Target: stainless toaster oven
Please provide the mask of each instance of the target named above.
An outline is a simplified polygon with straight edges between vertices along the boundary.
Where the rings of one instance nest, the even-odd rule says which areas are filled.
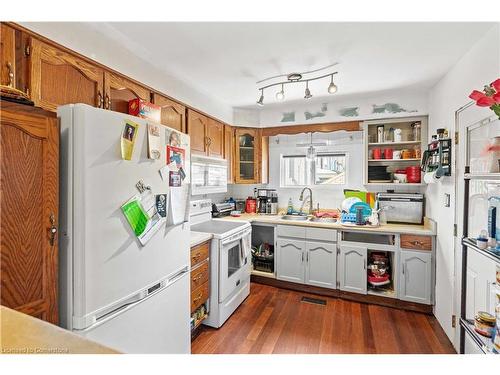
[[[377,193],[378,208],[384,210],[386,217],[387,223],[398,223],[419,224],[423,224],[424,212],[424,194],[402,193]]]

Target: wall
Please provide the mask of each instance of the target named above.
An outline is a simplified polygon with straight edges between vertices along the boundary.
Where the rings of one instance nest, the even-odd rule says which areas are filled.
[[[265,127],[314,123],[353,121],[382,118],[407,117],[427,114],[427,90],[419,89],[399,89],[394,90],[346,96],[333,95],[320,98],[314,97],[308,100],[288,101],[281,104],[272,104],[252,109],[248,108],[234,108],[234,121],[235,125],[252,126],[258,125]]]
[[[339,208],[344,197],[343,190],[347,188],[352,189],[367,190],[363,184],[363,158],[358,155],[363,146],[362,131],[352,132],[339,131],[328,133],[313,133],[313,142],[323,142],[328,145],[316,147],[317,152],[326,152],[331,151],[347,153],[347,183],[343,185],[317,186],[308,186],[312,189],[314,205],[319,203],[321,208]],[[291,197],[295,208],[298,209],[302,203],[298,199],[302,188],[280,187],[280,155],[294,155],[301,154],[305,155],[306,147],[297,147],[297,143],[309,143],[310,136],[303,133],[296,135],[283,135],[270,137],[269,154],[270,165],[269,174],[269,185],[229,185],[228,195],[237,198],[244,198],[253,194],[253,189],[259,186],[277,190],[279,198],[278,204],[280,208],[285,208]],[[398,186],[398,191],[418,191],[418,188],[406,186]]]
[[[455,111],[469,102],[468,95],[473,89],[481,89],[483,85],[491,82],[500,76],[500,26],[496,25],[465,54],[449,72],[429,91],[429,136],[435,133],[437,128],[444,127],[450,129],[452,135],[455,130]],[[453,297],[455,285],[454,276],[455,261],[453,227],[454,221],[449,219],[455,215],[455,204],[462,204],[456,201],[455,192],[455,174],[451,177],[445,178],[442,182],[428,186],[426,191],[427,203],[427,215],[438,222],[436,265],[436,302],[434,314],[451,340],[456,342],[455,331],[451,326],[451,315],[460,311],[454,309]],[[443,206],[444,194],[451,194],[451,206],[447,208]],[[485,117],[492,113],[487,109],[480,109]],[[462,170],[464,165],[457,165],[455,170]],[[456,254],[460,254],[459,248]]]
[[[93,23],[38,22],[20,22],[21,25],[62,45],[151,87],[191,106],[207,113],[225,122],[232,123],[233,119],[233,108],[223,103],[214,98],[208,93],[197,91],[184,82],[170,75],[166,71],[160,70],[144,59],[139,58],[131,49],[134,47],[127,44],[125,49],[122,44],[118,44],[120,37],[112,28],[104,34],[102,29],[107,24],[99,24],[99,28],[93,27]]]

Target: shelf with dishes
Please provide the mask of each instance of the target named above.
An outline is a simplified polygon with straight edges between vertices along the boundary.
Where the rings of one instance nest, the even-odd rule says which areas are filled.
[[[464,328],[465,333],[469,336],[484,354],[500,354],[494,349],[494,345],[491,339],[480,334],[476,331],[473,320],[460,318],[460,324],[462,328]]]
[[[365,162],[364,185],[403,186],[422,186],[423,176],[420,166],[422,155],[427,146],[424,142],[427,138],[427,116],[365,121],[363,125],[365,148]]]

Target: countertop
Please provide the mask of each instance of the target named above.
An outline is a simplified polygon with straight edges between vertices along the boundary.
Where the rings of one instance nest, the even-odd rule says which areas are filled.
[[[401,234],[424,235],[432,236],[436,235],[436,223],[426,217],[423,225],[403,224],[387,224],[376,227],[361,226],[357,227],[345,226],[339,223],[326,223],[306,221],[301,221],[285,220],[281,219],[281,215],[271,215],[249,214],[244,213],[239,217],[234,217],[228,216],[221,219],[227,220],[237,220],[250,222],[289,225],[334,229],[342,231],[373,232],[382,233]]]
[[[120,352],[81,337],[69,331],[52,324],[8,308],[0,305],[0,320],[1,330],[0,345],[2,354],[114,354]]]
[[[190,247],[193,247],[206,241],[210,240],[213,236],[213,235],[209,233],[205,233],[192,231],[190,233]]]

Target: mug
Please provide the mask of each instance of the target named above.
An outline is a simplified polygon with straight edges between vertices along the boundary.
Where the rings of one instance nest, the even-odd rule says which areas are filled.
[[[393,159],[401,159],[401,151],[399,150],[394,150],[393,153]]]
[[[374,148],[373,151],[373,159],[382,159],[382,150],[379,148]]]
[[[384,158],[387,159],[393,159],[393,149],[391,148],[386,148],[384,151]]]

